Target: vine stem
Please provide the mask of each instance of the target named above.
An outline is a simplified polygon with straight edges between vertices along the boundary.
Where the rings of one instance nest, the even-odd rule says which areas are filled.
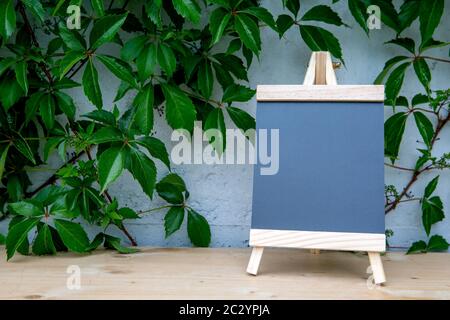
[[[22,2],[18,2],[18,8],[20,13],[24,21],[25,26],[31,37],[33,45],[38,48],[40,48],[40,46],[35,33],[32,27],[26,14],[24,6]],[[32,196],[47,186],[55,183],[58,179],[58,175],[54,174],[37,188],[28,195]],[[54,83],[53,77],[51,75],[50,71],[45,62],[39,63],[39,65],[51,85]],[[133,238],[123,224],[117,227],[122,231],[129,240],[133,246],[137,246],[137,242]],[[82,154],[85,153],[81,152],[72,158],[61,167],[63,167],[72,160],[73,162],[77,161]],[[84,60],[80,65],[71,75],[72,78],[80,69],[82,65],[86,62]],[[112,203],[112,198],[106,190],[104,194],[107,199]],[[90,160],[92,159],[89,148],[85,151],[87,155]]]
[[[384,165],[390,167],[401,170],[415,172],[415,170],[413,169],[399,166],[387,163],[384,163]]]
[[[441,62],[450,63],[450,60],[441,58],[434,57],[428,56],[419,56],[425,59],[427,59]]]
[[[178,206],[182,206],[180,205],[165,205],[163,206],[162,206],[150,209],[144,210],[139,211],[138,214],[141,215],[143,214],[152,212],[160,210],[167,208],[175,207]]]
[[[395,200],[388,205],[385,209],[385,214],[387,214],[396,208],[398,205],[408,193],[411,188],[418,179],[419,176],[424,172],[432,169],[433,167],[431,165],[419,170],[415,170],[412,175],[409,181],[403,190]],[[432,149],[440,133],[443,128],[450,120],[450,112],[447,117],[439,119],[438,122],[435,133],[430,143],[430,150]]]

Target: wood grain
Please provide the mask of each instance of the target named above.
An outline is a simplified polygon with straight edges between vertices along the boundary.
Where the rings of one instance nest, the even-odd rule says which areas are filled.
[[[276,230],[256,229],[250,229],[250,246],[273,247],[296,248],[310,249],[333,250],[358,251],[385,252],[385,234],[359,233],[328,232],[306,231]]]
[[[389,252],[382,257],[388,278],[386,286],[371,286],[366,283],[369,275],[366,271],[369,265],[367,255],[344,252],[323,251],[321,255],[312,255],[306,250],[278,249],[266,248],[257,277],[247,274],[246,269],[251,249],[207,248],[144,248],[137,254],[121,255],[111,251],[98,250],[91,254],[81,255],[66,253],[50,257],[16,256],[7,263],[4,248],[0,247],[0,299],[184,299],[416,299],[450,299],[450,254],[433,253],[410,255]],[[67,290],[66,283],[68,275],[66,271],[69,265],[78,265],[81,269],[81,290]]]
[[[384,102],[384,86],[380,85],[333,85],[258,85],[256,97],[257,101],[284,101],[288,102],[303,101],[310,101],[325,102],[329,101],[342,102]]]

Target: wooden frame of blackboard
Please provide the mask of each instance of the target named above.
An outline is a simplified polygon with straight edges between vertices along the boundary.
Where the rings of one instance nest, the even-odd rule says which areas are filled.
[[[384,233],[325,232],[319,231],[252,229],[250,231],[249,245],[253,247],[247,270],[252,276],[257,274],[264,247],[277,247],[311,249],[312,253],[318,253],[322,250],[367,251],[373,274],[373,279],[376,284],[380,284],[386,281],[380,253],[386,250],[386,238]],[[313,52],[305,77],[303,85],[258,85],[257,90],[257,101],[274,102],[384,102],[384,85],[337,85],[330,54],[326,52]]]

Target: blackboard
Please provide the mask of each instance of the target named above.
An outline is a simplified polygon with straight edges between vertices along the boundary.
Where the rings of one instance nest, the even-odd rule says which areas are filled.
[[[251,223],[250,246],[274,246],[303,247],[305,233],[309,237],[305,247],[314,248],[310,237],[319,234],[326,237],[314,243],[321,249],[329,247],[322,242],[332,241],[337,235],[339,239],[329,245],[330,249],[352,250],[360,248],[364,251],[381,251],[385,249],[384,194],[384,113],[382,97],[364,99],[342,87],[328,95],[321,93],[314,102],[314,90],[289,93],[290,86],[278,92],[258,96],[267,98],[257,101],[256,123],[257,129],[279,129],[279,172],[274,175],[261,175],[261,164],[254,165],[252,218]],[[368,235],[361,238],[361,243],[348,244],[358,238],[353,235]],[[292,231],[300,231],[304,233],[266,233],[270,230],[275,232]],[[292,241],[280,241],[285,236],[290,238],[301,237]]]

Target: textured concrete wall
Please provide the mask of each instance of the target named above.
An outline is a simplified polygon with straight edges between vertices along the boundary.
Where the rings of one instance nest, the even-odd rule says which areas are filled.
[[[174,171],[182,175],[186,181],[191,194],[190,205],[206,216],[212,226],[212,246],[222,247],[247,247],[251,213],[252,179],[252,166],[248,165],[184,165],[175,167]],[[393,46],[382,44],[396,36],[390,29],[384,27],[380,30],[373,30],[369,39],[356,23],[346,7],[347,1],[341,1],[332,7],[339,12],[345,23],[349,24],[351,28],[338,28],[327,26],[340,40],[344,55],[346,66],[337,71],[338,84],[370,84],[382,68],[386,60],[405,51]],[[260,61],[255,60],[249,72],[250,84],[253,88],[258,84],[298,84],[302,82],[310,55],[310,51],[301,39],[298,29],[292,28],[280,41],[276,33],[266,28],[262,32],[263,47]],[[386,227],[396,232],[390,243],[396,246],[407,246],[414,240],[426,237],[421,224],[421,214],[418,202],[411,202],[400,206],[397,210],[386,217]],[[157,212],[128,225],[131,233],[135,235],[140,245],[163,246],[186,246],[190,245],[184,226],[168,239],[164,239],[163,212]],[[121,204],[132,207],[137,210],[143,210],[161,205],[158,200],[150,201],[141,191],[139,186],[127,172],[120,180],[110,187],[111,194],[119,198]],[[416,160],[419,134],[412,121],[407,124],[404,141],[401,148],[399,165],[413,166]],[[106,107],[111,106],[119,82],[105,70],[102,65],[98,65],[100,75],[101,83]],[[450,65],[443,63],[429,65],[433,72],[432,88],[448,88],[450,84]],[[385,176],[386,183],[395,185],[400,189],[408,181],[409,173],[396,170],[386,169]],[[442,172],[437,194],[441,196],[446,208],[450,207],[450,176],[448,171]],[[422,89],[411,69],[407,74],[402,94],[410,97]],[[450,15],[450,7],[447,3],[443,18],[444,22],[436,33],[435,39],[448,41],[450,22],[446,17]],[[156,117],[157,136],[166,141],[170,149],[170,131],[164,120]],[[436,155],[450,149],[450,126],[442,132],[442,139],[436,143]],[[450,240],[450,217],[433,227],[433,232],[442,234]],[[411,191],[420,197],[425,184],[434,177],[436,172],[422,176]],[[265,0],[262,4],[276,15],[282,13],[281,0]],[[80,91],[74,91],[76,104],[84,111],[90,110],[90,104]],[[238,106],[255,115],[255,100]],[[404,35],[420,41],[417,22],[415,22],[413,30]],[[448,56],[448,47],[446,50],[434,49],[428,54],[436,56]],[[301,13],[305,11],[318,1],[302,1]],[[39,175],[32,176],[36,184],[44,180],[45,176]],[[133,99],[129,94],[119,105],[125,105]],[[166,169],[160,165],[160,177],[166,173]],[[103,50],[113,52],[118,47],[112,46]],[[331,1],[323,0],[319,2],[329,5]],[[390,115],[390,110],[386,107],[386,117]],[[0,228],[4,230],[6,226],[2,224]]]

